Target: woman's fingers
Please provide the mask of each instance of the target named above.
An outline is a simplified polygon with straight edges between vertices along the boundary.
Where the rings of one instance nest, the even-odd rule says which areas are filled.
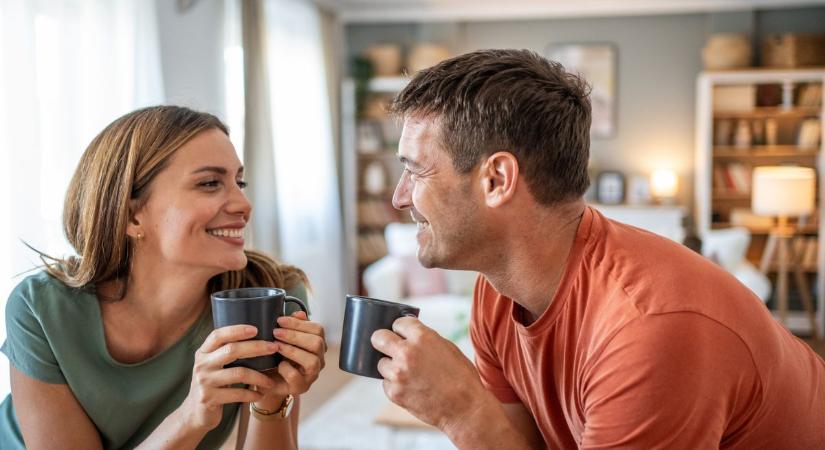
[[[218,387],[229,386],[235,384],[243,384],[255,386],[259,386],[265,389],[271,389],[275,387],[275,382],[269,377],[262,373],[252,369],[244,367],[232,367],[211,372],[208,377],[208,383],[213,387]]]
[[[300,394],[306,391],[310,383],[306,380],[304,375],[288,361],[282,361],[278,367],[278,372],[287,384],[289,387],[289,392],[295,395]]]
[[[250,339],[256,335],[257,331],[256,327],[249,325],[233,325],[215,329],[209,334],[199,350],[201,353],[212,353],[226,343]]]
[[[323,326],[319,323],[307,320],[305,313],[301,311],[296,313],[292,316],[282,316],[277,318],[278,325],[286,329],[290,329],[319,336],[324,339],[325,334]]]
[[[326,351],[327,347],[324,338],[320,335],[288,328],[276,328],[273,332],[274,337],[281,342],[291,344],[317,355],[323,355]]]
[[[263,398],[264,394],[249,389],[239,388],[223,388],[215,391],[213,400],[215,404],[219,404],[224,405],[230,403],[247,403],[259,401]]]
[[[209,355],[210,364],[216,367],[222,367],[230,363],[239,359],[249,358],[274,354],[279,348],[279,343],[260,340],[248,340],[250,341],[232,342],[227,343]]]
[[[299,365],[303,374],[311,374],[320,372],[324,365],[323,359],[316,353],[311,353],[299,347],[284,343],[279,343],[279,352],[285,357]],[[279,373],[281,368],[279,364]]]

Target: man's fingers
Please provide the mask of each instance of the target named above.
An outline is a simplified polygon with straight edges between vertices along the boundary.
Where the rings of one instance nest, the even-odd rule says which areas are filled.
[[[391,357],[397,354],[404,339],[392,331],[384,329],[379,329],[372,334],[371,338],[371,342],[374,348],[380,352]]]
[[[231,325],[213,330],[207,337],[199,349],[203,353],[210,353],[216,350],[226,343],[249,339],[255,336],[257,332],[256,327],[248,325]]]
[[[410,316],[405,316],[394,321],[393,326],[393,331],[405,339],[410,339],[414,340],[418,338],[428,330],[430,329],[421,323],[418,318]]]

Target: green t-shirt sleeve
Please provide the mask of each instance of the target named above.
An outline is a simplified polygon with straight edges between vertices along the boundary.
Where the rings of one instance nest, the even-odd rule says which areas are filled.
[[[40,317],[35,307],[40,299],[39,295],[48,295],[45,291],[47,287],[41,285],[35,277],[29,277],[19,284],[13,291],[8,299],[5,310],[5,316],[7,338],[0,350],[8,357],[12,365],[19,371],[32,378],[45,382],[55,384],[65,384],[66,380],[58,363],[50,343],[42,326]]]
[[[303,302],[306,307],[310,309],[308,298],[308,294],[306,286],[302,283],[301,283],[291,288],[286,290],[286,294],[289,296],[295,297]],[[292,302],[288,302],[286,309],[287,313],[291,315],[293,313],[301,310],[299,306]]]

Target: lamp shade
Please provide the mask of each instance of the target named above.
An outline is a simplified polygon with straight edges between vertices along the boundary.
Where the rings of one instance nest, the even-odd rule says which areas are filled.
[[[752,184],[752,208],[754,213],[762,215],[785,216],[794,216],[807,215],[813,212],[814,208],[815,186],[815,173],[813,168],[789,166],[764,166],[754,168]]]
[[[651,191],[654,196],[662,198],[676,197],[678,186],[678,177],[675,171],[670,169],[659,169],[652,172],[651,177]]]

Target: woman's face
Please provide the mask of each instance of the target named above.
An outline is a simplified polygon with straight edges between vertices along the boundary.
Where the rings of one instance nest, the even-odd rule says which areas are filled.
[[[228,137],[219,129],[209,129],[198,134],[178,150],[170,159],[167,166],[150,183],[147,200],[138,210],[129,226],[129,235],[134,238],[141,232],[142,238],[136,240],[136,257],[142,262],[163,270],[176,269],[207,271],[210,276],[230,270],[237,270],[246,267],[246,257],[244,253],[244,229],[250,217],[251,205],[244,193],[243,168]]]

